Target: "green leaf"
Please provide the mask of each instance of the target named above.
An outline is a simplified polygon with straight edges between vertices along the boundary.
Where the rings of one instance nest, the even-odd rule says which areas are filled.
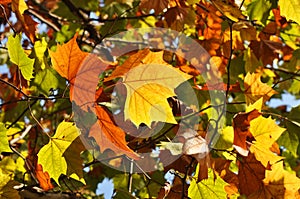
[[[300,136],[299,131],[300,133],[300,106],[296,107],[295,107],[292,109],[287,117],[290,120],[286,122],[287,131],[285,131],[278,141],[279,144],[283,146],[287,149],[296,157],[297,157],[297,151],[299,146]]]
[[[294,21],[300,25],[300,14],[299,10],[300,4],[300,0],[279,0],[279,3],[278,3],[280,7],[281,15],[285,16],[287,19],[288,20],[292,20]]]
[[[67,175],[67,162],[64,156],[63,155],[65,151],[69,148],[72,143],[79,135],[80,134],[78,129],[77,128],[74,123],[68,122],[63,122],[59,124],[59,125],[54,136],[50,138],[50,139],[49,143],[42,147],[38,154],[38,163],[42,165],[43,167],[44,172],[48,172],[51,178],[53,178],[58,184],[58,180],[61,174],[63,174]]]
[[[51,88],[52,89],[62,88],[65,87],[65,81],[53,68],[47,67],[43,70],[39,70],[36,74],[34,80],[31,82],[32,84],[33,89],[45,95],[45,96],[49,96]]]
[[[208,170],[208,179],[201,180],[201,181],[197,183],[197,180],[199,172],[199,164],[198,164],[196,169],[196,173],[192,180],[188,190],[188,196],[191,198],[204,199],[211,198],[209,199],[214,199],[227,198],[227,194],[224,188],[224,187],[228,184],[222,179],[211,169]]]
[[[7,129],[6,129],[4,124],[2,123],[0,123],[0,153],[5,152],[12,152],[9,146],[9,145],[7,137]]]
[[[275,0],[253,0],[247,7],[247,11],[249,16],[251,20],[256,20],[260,21],[264,24],[265,24],[267,19],[268,19],[270,11],[272,8],[276,8],[277,7],[276,2]]]
[[[34,45],[34,49],[37,60],[37,61],[40,65],[41,69],[45,69],[46,65],[45,66],[44,54],[47,49],[47,43],[44,37],[43,36],[42,40],[38,41],[36,41]]]
[[[15,36],[17,37],[13,37],[11,34],[8,38],[7,46],[11,62],[12,62],[17,65],[18,65],[19,69],[20,69],[23,76],[26,80],[30,81],[31,78],[33,78],[33,71],[34,59],[32,59],[28,58],[21,45],[21,34],[19,34]]]

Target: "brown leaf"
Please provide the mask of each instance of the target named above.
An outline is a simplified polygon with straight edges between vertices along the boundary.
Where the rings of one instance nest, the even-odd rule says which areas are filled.
[[[212,167],[219,175],[223,180],[229,184],[225,186],[225,189],[227,193],[229,198],[231,198],[231,194],[232,195],[238,194],[238,183],[239,183],[237,175],[234,173],[229,169],[231,161],[220,158],[212,158],[211,161]]]
[[[284,54],[282,55],[286,56],[283,51],[284,45],[281,43],[268,40],[263,40],[263,39],[259,41],[254,40],[252,41],[251,42],[249,46],[252,50],[257,58],[262,60],[263,64],[266,65],[268,64],[272,65],[274,59],[279,58],[279,54]],[[290,54],[291,54],[293,50],[289,47],[287,48],[291,49],[287,52]]]
[[[256,160],[254,155],[250,153],[247,157],[242,157],[238,162],[239,171],[238,173],[239,185],[240,193],[245,195],[248,196],[253,193],[259,190],[260,190],[263,185],[262,181],[265,177],[265,168],[260,162]]]
[[[163,187],[162,186],[158,194],[157,199],[164,199],[169,193],[171,189],[171,187],[170,183],[166,182]]]
[[[23,14],[24,20],[22,20],[22,23],[24,31],[26,35],[30,40],[30,41],[34,43],[36,39],[35,35],[35,31],[36,33],[38,23],[37,22],[33,20],[31,16],[27,14]]]
[[[148,13],[152,8],[155,12],[155,14],[159,14],[160,13],[166,8],[167,8],[170,0],[141,0],[140,7],[139,5],[140,9],[143,9],[147,11]]]
[[[246,113],[238,113],[233,119],[234,136],[234,140],[233,142],[234,146],[238,151],[241,155],[247,156],[248,150],[247,140],[248,141],[252,141],[253,137],[253,136],[249,130],[250,126],[250,121],[262,114],[255,109],[250,112]]]

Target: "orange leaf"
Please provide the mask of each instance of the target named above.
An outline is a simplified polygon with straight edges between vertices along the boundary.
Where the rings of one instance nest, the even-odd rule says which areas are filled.
[[[247,156],[248,153],[247,140],[250,141],[253,139],[253,136],[249,130],[250,126],[250,121],[262,114],[255,109],[250,112],[246,113],[240,113],[236,115],[233,119],[234,135],[234,140],[233,142],[234,146],[238,151],[241,155]]]
[[[112,72],[111,76],[105,79],[105,81],[108,81],[124,75],[130,70],[140,65],[147,64],[155,63],[156,64],[161,64],[163,65],[168,64],[162,59],[163,55],[163,51],[157,52],[152,52],[148,48],[141,50],[134,54],[129,57],[121,66],[117,66],[117,68]]]
[[[252,73],[247,73],[247,74],[244,81],[245,92],[244,90],[246,97],[246,101],[247,105],[251,104],[255,102],[262,97],[263,97],[263,102],[265,102],[269,100],[272,95],[278,93],[266,84],[261,82],[260,78],[261,76],[260,74],[256,73],[250,74]]]
[[[96,114],[98,119],[96,123],[91,127],[90,131],[89,136],[94,138],[100,148],[101,153],[102,152],[106,149],[110,149],[116,153],[117,154],[125,154],[129,157],[134,159],[138,159],[138,155],[131,150],[127,145],[125,138],[125,132],[120,128],[114,124],[114,123],[107,112],[104,108],[100,106],[96,106]]]
[[[72,83],[74,83],[77,72],[82,63],[88,55],[88,53],[84,52],[82,52],[77,44],[76,40],[77,38],[77,33],[70,41],[63,45],[58,44],[56,52],[49,51],[53,68],[63,77],[65,78]]]
[[[37,164],[35,170],[36,177],[39,182],[41,188],[45,191],[47,191],[53,189],[54,187],[51,182],[50,177],[48,173],[49,172],[43,172],[43,169],[41,164]]]
[[[50,52],[51,59],[53,67],[61,76],[67,79],[70,83],[70,101],[75,101],[76,104],[86,111],[93,105],[95,101],[96,89],[99,79],[98,77],[100,73],[104,71],[107,65],[94,54],[90,54],[86,52],[81,51],[76,41],[77,33],[70,41],[65,44],[57,46],[56,52]]]
[[[0,4],[7,4],[12,2],[12,0],[0,0]]]

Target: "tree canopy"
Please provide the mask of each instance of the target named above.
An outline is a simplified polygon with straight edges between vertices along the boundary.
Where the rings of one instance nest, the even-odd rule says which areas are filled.
[[[300,198],[300,104],[294,107],[285,99],[287,95],[297,100],[300,96],[300,0],[99,0],[0,0],[0,157],[0,198],[104,198],[97,190],[98,184],[108,179],[113,180],[113,198],[267,198]],[[283,105],[273,104],[272,99],[283,99]]]

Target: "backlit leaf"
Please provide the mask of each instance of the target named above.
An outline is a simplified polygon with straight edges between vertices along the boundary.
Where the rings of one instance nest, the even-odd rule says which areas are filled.
[[[99,76],[101,72],[103,72],[106,66],[96,55],[81,51],[76,41],[77,33],[70,41],[62,45],[58,45],[55,52],[49,51],[53,68],[63,77],[67,79],[70,83],[70,101],[74,100],[76,104],[86,111],[94,104],[95,95],[97,84],[99,80]]]
[[[96,109],[97,121],[91,128],[89,134],[90,137],[93,137],[99,146],[100,147],[100,151],[102,152],[107,149],[111,149],[113,151],[117,154],[126,154],[128,157],[136,159],[138,158],[138,155],[131,150],[127,145],[125,138],[125,133],[120,127],[116,126],[105,109],[104,108],[100,106],[96,106]]]
[[[9,146],[8,138],[7,137],[7,129],[6,129],[4,124],[2,123],[0,123],[0,155],[3,152],[12,152]]]
[[[31,78],[33,78],[33,70],[34,60],[29,58],[28,57],[25,53],[21,45],[21,34],[19,34],[15,36],[17,37],[13,37],[13,35],[10,35],[8,39],[7,46],[9,54],[11,60],[14,64],[18,65],[19,69],[20,69],[23,76],[26,80],[30,81]]]
[[[36,41],[34,45],[34,48],[35,54],[37,58],[37,60],[40,65],[42,69],[45,69],[45,59],[44,61],[45,57],[44,54],[47,49],[47,43],[44,37],[39,41]]]
[[[188,190],[188,195],[190,198],[194,198],[205,199],[209,198],[213,199],[226,198],[227,194],[225,190],[225,186],[228,184],[221,178],[211,169],[210,168],[208,172],[209,176],[208,179],[201,180],[200,182],[197,182],[197,177],[199,174],[199,170],[197,165],[195,176],[193,177]]]
[[[255,109],[250,112],[246,113],[240,113],[236,115],[233,119],[234,137],[233,143],[235,148],[236,148],[241,155],[247,156],[248,154],[248,146],[247,141],[251,141],[253,138],[253,136],[249,130],[251,120],[261,115],[256,109]]]
[[[22,15],[24,12],[24,11],[28,9],[28,7],[25,1],[23,0],[12,0],[12,8],[14,12],[19,13]]]
[[[59,124],[59,125],[54,136],[50,138],[50,140],[48,144],[44,145],[41,149],[38,154],[38,164],[41,164],[44,172],[48,172],[51,178],[52,178],[58,183],[59,175],[63,174],[67,175],[67,163],[65,157],[63,157],[64,152],[65,152],[72,143],[80,134],[79,130],[77,128],[74,124],[75,123],[67,122],[63,122]]]
[[[271,87],[264,83],[262,83],[260,79],[261,75],[257,73],[247,73],[247,74],[244,81],[245,93],[246,97],[246,101],[247,105],[251,104],[255,102],[262,97],[263,97],[263,102],[265,102],[269,100],[271,96],[277,93],[276,91],[271,88]]]
[[[143,123],[150,127],[152,121],[159,121],[173,123],[177,122],[172,114],[172,109],[168,106],[167,97],[175,96],[174,89],[182,83],[191,77],[163,61],[163,51],[159,52],[149,52],[147,59],[152,58],[155,62],[148,63],[143,61],[141,65],[140,58],[135,61],[131,62],[130,69],[123,78],[123,82],[126,86],[127,92],[124,111],[125,119],[129,119],[137,126]]]
[[[247,157],[243,157],[243,158],[239,160],[238,164],[239,170],[238,174],[239,184],[240,193],[248,196],[253,193],[257,191],[262,187],[263,183],[262,181],[265,177],[265,168],[260,162],[256,160],[254,155],[250,153]]]
[[[74,83],[78,69],[84,60],[88,55],[88,53],[81,51],[76,41],[77,37],[77,35],[75,35],[70,41],[65,44],[61,45],[58,44],[55,52],[49,51],[53,68],[63,77],[67,79],[69,81]]]
[[[281,14],[287,18],[288,20],[292,20],[300,24],[300,11],[299,13],[300,1],[298,0],[279,0],[278,5],[279,3],[280,9]]]
[[[257,20],[263,22],[261,23],[266,23],[266,21],[272,8],[275,8],[276,2],[277,1],[269,0],[253,0],[255,1],[251,1],[251,2],[247,7],[247,11],[249,16],[251,20]]]
[[[19,185],[19,183],[15,181],[12,180],[10,174],[8,174],[4,173],[2,169],[0,169],[0,198],[10,198],[19,199],[21,198],[16,189],[14,189],[14,186]]]
[[[155,12],[155,14],[159,14],[161,12],[166,8],[168,7],[169,1],[170,0],[142,0],[140,4],[140,8],[146,10],[148,13],[152,8]]]

